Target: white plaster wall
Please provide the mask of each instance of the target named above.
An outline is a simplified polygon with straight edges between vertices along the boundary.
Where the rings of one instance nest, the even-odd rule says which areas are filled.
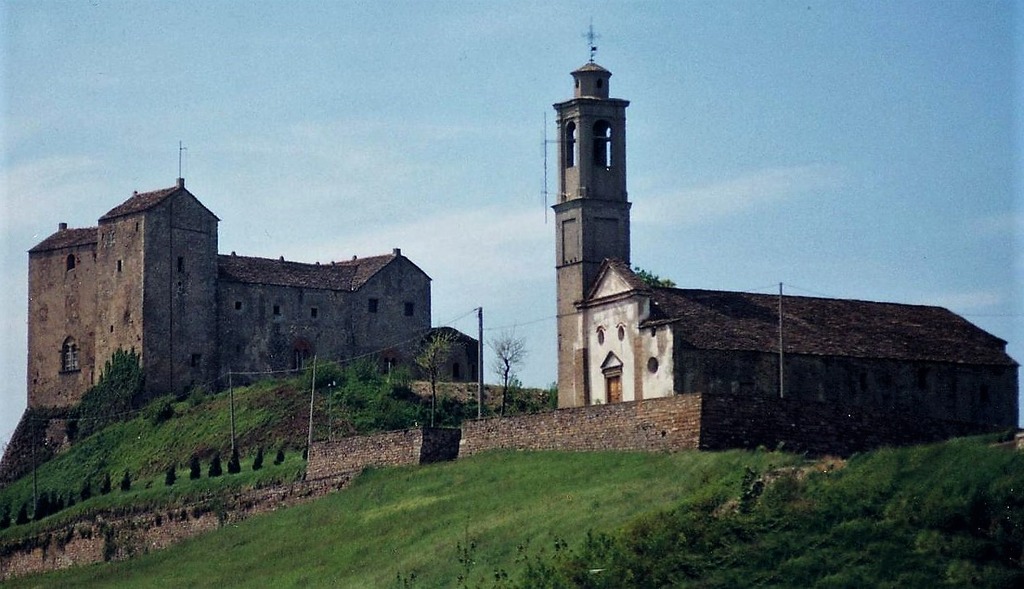
[[[591,401],[595,404],[608,402],[603,366],[612,352],[622,363],[622,401],[634,401],[640,398],[666,397],[674,394],[672,368],[672,335],[669,327],[639,330],[639,324],[647,317],[649,301],[646,297],[637,296],[588,309],[584,320],[584,336],[590,352],[589,377],[591,388]],[[652,357],[657,361],[657,371],[651,372],[648,367],[648,362]],[[624,327],[624,337],[620,341],[618,334],[618,326]],[[604,342],[599,342],[599,329],[604,329]]]

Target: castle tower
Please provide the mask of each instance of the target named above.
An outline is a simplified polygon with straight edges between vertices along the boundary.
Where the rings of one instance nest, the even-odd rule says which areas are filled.
[[[557,115],[560,179],[557,203],[553,207],[556,217],[556,266],[558,333],[558,383],[559,407],[571,407],[589,404],[589,387],[586,381],[586,346],[580,316],[574,304],[586,296],[604,259],[617,258],[629,264],[630,254],[629,204],[626,191],[625,110],[630,103],[626,100],[609,98],[609,71],[591,61],[572,73],[575,87],[573,99],[554,104]]]

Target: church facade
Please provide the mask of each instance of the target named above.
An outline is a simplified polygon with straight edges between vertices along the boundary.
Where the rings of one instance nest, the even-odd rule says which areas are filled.
[[[1006,343],[944,308],[917,305],[659,287],[642,281],[630,267],[630,207],[626,187],[625,100],[609,98],[610,72],[592,61],[573,72],[574,97],[554,105],[559,133],[560,183],[555,211],[558,344],[558,391],[560,408],[624,402],[686,394],[773,397],[850,405],[974,424],[983,432],[994,426],[1016,427],[1018,411],[1018,364],[1005,352]]]
[[[102,216],[96,227],[70,228],[65,224],[29,251],[28,368],[28,404],[30,408],[61,408],[76,405],[84,392],[99,379],[103,365],[118,348],[138,352],[146,375],[146,395],[182,394],[199,385],[212,390],[227,385],[217,380],[228,371],[257,373],[297,369],[315,355],[331,361],[365,356],[375,358],[384,366],[408,364],[430,328],[431,306],[430,278],[397,248],[388,254],[322,264],[218,254],[218,218],[186,189],[182,178],[173,187],[135,195]],[[475,374],[476,365],[459,367],[462,372]]]

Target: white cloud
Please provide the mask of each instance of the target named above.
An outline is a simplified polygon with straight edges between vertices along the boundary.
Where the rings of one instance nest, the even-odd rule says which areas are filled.
[[[820,164],[762,169],[737,177],[673,193],[646,197],[634,205],[634,222],[661,225],[666,225],[679,223],[690,224],[713,220],[801,197],[810,193],[838,188],[843,182],[843,170],[837,166]]]

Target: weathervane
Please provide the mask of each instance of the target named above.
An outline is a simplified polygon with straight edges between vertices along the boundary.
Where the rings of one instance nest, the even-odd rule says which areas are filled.
[[[598,48],[594,42],[600,37],[594,31],[592,20],[589,26],[588,31],[585,36],[588,41],[590,56],[589,62],[594,64],[594,59]]]

